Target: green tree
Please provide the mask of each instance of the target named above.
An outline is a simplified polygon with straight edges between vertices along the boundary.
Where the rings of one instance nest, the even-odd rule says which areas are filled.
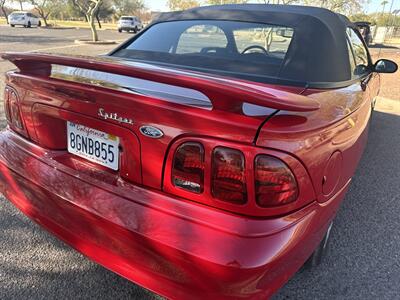
[[[35,10],[43,20],[46,27],[48,26],[48,19],[55,9],[57,9],[60,5],[64,5],[67,3],[57,0],[30,0],[30,2],[33,6]]]
[[[375,21],[377,26],[389,26],[400,27],[400,17],[390,13],[376,13],[371,15],[372,17]]]
[[[173,11],[180,10],[184,10],[200,6],[200,2],[196,0],[168,0],[168,7]]]
[[[350,16],[349,15],[349,19],[353,22],[357,22],[364,21],[369,22],[373,25],[375,25],[375,21],[373,17],[370,15],[363,13],[356,13],[358,14],[354,14]]]
[[[92,35],[92,40],[95,42],[99,40],[98,37],[98,33],[95,24],[96,18],[98,11],[99,7],[103,4],[103,0],[72,0],[72,4],[84,14],[87,22],[89,23],[91,29]]]
[[[0,8],[4,17],[5,17],[7,23],[8,25],[8,18],[7,9],[5,8],[6,2],[6,0],[0,0]]]
[[[114,2],[113,0],[103,0],[103,2],[98,11],[98,17],[104,20],[108,20],[112,19],[112,18],[116,12],[115,13]]]
[[[138,15],[145,9],[145,5],[143,0],[114,0],[114,6],[117,17],[121,17],[123,15]]]
[[[67,4],[65,6],[61,7],[57,10],[57,17],[58,17],[63,20],[65,19],[74,20],[80,19],[84,19],[87,21],[84,13],[79,8],[75,6],[71,0],[67,0]]]
[[[360,12],[365,5],[368,1],[369,0],[301,0],[300,4],[316,6],[322,7],[340,13],[356,12]]]
[[[382,26],[389,26],[400,27],[400,16],[396,16],[395,14],[378,12],[380,13],[375,13],[369,14],[361,13],[350,16],[350,20],[354,22],[359,21],[365,21],[369,22],[373,25]]]
[[[389,2],[385,0],[386,1],[382,1],[381,4],[383,8],[382,9],[382,13],[384,13],[385,9],[386,6]]]
[[[115,11],[111,2],[113,1],[109,0],[103,0],[96,12],[95,18],[96,18],[99,28],[102,28],[100,19],[104,20],[107,19],[111,19],[112,17],[115,13]]]

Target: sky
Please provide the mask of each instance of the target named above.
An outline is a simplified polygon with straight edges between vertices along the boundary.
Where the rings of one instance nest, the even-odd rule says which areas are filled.
[[[145,2],[146,6],[150,8],[150,10],[155,11],[167,11],[168,9],[167,4],[167,0],[145,0]]]
[[[153,11],[168,11],[167,2],[167,0],[145,0],[146,5]],[[365,12],[369,13],[380,12],[382,11],[382,6],[381,4],[383,0],[370,0],[368,4],[367,4],[365,8]],[[392,0],[394,1],[393,10],[396,9],[400,9],[400,0]],[[388,0],[389,4],[386,5],[385,10],[387,12],[389,11],[391,0]]]

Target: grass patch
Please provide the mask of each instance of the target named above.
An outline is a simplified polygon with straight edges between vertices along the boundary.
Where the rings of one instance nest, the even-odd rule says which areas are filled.
[[[400,38],[389,38],[391,39],[386,39],[385,42],[386,43],[392,44],[396,44],[400,45]]]

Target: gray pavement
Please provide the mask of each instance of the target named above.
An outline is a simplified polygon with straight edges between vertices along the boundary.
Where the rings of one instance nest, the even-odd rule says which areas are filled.
[[[313,270],[304,270],[295,275],[274,299],[400,299],[400,164],[400,116],[385,112],[375,112],[372,119],[369,140],[367,147],[349,191],[335,221],[329,255],[321,266]],[[158,297],[90,261],[49,234],[24,216],[6,200],[0,196],[0,295],[1,299],[154,299]],[[70,43],[77,38],[83,38],[89,34],[89,30],[65,30],[25,29],[0,27],[0,51],[24,51],[39,50],[49,52],[85,54],[95,55],[107,52],[115,46],[77,46]],[[103,39],[126,39],[132,35],[103,30],[100,34]],[[11,68],[10,64],[0,61],[0,74]],[[4,126],[3,107],[0,102],[0,127]],[[4,86],[2,77],[0,77],[0,90]],[[397,100],[394,105],[399,105],[396,109],[400,112],[400,104]]]
[[[275,299],[400,299],[400,159],[400,116],[375,111],[371,123],[368,144],[353,181],[335,221],[328,257],[316,270],[303,270],[290,280],[286,286],[277,294]]]

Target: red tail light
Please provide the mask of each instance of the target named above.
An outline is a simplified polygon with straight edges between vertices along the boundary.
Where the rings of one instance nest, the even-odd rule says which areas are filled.
[[[11,93],[10,98],[10,109],[11,119],[12,125],[21,130],[25,129],[24,128],[20,112],[19,106],[15,93]]]
[[[199,143],[185,143],[178,147],[174,156],[172,174],[172,181],[174,185],[180,188],[193,192],[198,193],[202,193],[204,189],[204,150],[203,146]]]
[[[17,93],[11,88],[6,86],[5,91],[5,98],[4,96],[5,104],[5,110],[6,116],[11,128],[21,134],[22,134],[27,137],[27,133],[24,127],[24,124],[20,109],[20,102]]]
[[[296,159],[290,155],[275,150],[244,144],[220,140],[213,138],[185,137],[179,143],[172,145],[165,167],[165,179],[163,183],[163,190],[178,197],[227,211],[244,215],[268,217],[288,214],[303,207],[313,201],[316,197],[311,180],[304,166]]]
[[[245,161],[243,153],[237,150],[223,147],[216,147],[213,152],[212,159],[212,194],[216,199],[238,204],[244,204],[247,200],[247,195],[245,171]]]
[[[296,200],[298,195],[298,188],[297,183],[293,174],[286,164],[274,157],[266,155],[258,155],[255,160],[255,178],[256,200],[259,206],[264,207],[272,207],[290,203]]]

